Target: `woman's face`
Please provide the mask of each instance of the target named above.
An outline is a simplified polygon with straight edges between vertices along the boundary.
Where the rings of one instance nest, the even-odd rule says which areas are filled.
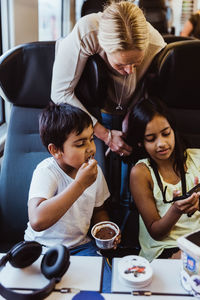
[[[122,75],[128,75],[133,73],[134,72],[134,68],[140,65],[142,62],[144,58],[144,51],[139,50],[137,49],[133,49],[135,50],[118,51],[108,54],[107,52],[107,58],[109,62],[112,67],[113,68]]]
[[[174,150],[175,144],[175,137],[174,132],[167,120],[166,118],[160,115],[157,115],[147,124],[144,137],[144,146],[146,150],[153,160],[157,162],[157,163],[161,160],[166,160],[170,158]]]

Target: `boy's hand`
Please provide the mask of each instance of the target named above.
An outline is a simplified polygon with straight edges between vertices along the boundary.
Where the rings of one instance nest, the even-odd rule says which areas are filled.
[[[113,249],[116,250],[118,245],[121,241],[121,232],[119,232],[119,234],[117,236],[114,241],[114,245]]]
[[[97,161],[94,159],[90,159],[89,162],[83,164],[79,169],[76,175],[75,180],[75,181],[79,182],[79,183],[84,189],[88,188],[91,184],[93,184],[97,177],[98,172],[97,165]]]

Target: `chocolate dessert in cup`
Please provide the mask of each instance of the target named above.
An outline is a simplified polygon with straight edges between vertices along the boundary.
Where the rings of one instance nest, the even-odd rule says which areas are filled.
[[[97,247],[101,249],[112,249],[114,246],[114,241],[120,231],[119,232],[119,227],[114,223],[110,221],[104,221],[96,224],[92,227],[91,233],[94,238],[96,242]]]

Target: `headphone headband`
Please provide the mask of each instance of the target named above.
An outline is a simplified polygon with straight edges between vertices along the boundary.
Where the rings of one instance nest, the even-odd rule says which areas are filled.
[[[40,289],[36,290],[29,294],[25,293],[19,293],[11,289],[7,288],[0,283],[0,294],[8,300],[38,300],[46,298],[53,290],[55,286],[55,284],[59,282],[69,267],[70,263],[70,256],[68,248],[63,245],[56,245],[48,250],[45,254],[42,260],[41,265],[41,270],[43,274],[50,282],[44,287]],[[42,250],[42,245],[37,242],[33,241],[24,241],[17,244],[7,253],[0,260],[0,269],[2,269],[8,261],[14,268],[23,268],[28,266],[38,259],[41,254]]]

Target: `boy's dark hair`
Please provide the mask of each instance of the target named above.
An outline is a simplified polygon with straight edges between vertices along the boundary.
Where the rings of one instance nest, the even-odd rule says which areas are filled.
[[[133,108],[129,116],[128,126],[127,139],[126,139],[128,144],[133,147],[133,151],[130,158],[133,164],[137,162],[140,159],[145,158],[149,158],[151,163],[152,161],[144,147],[139,147],[138,143],[143,146],[144,142],[144,136],[147,124],[153,119],[155,115],[160,115],[166,118],[174,132],[175,136],[175,146],[174,150],[175,158],[174,169],[176,173],[180,172],[180,171],[186,160],[186,147],[178,133],[175,124],[175,118],[172,118],[168,108],[164,104],[160,99],[153,97],[149,97],[147,98],[142,98]]]
[[[64,103],[56,104],[51,102],[42,112],[39,119],[39,126],[40,136],[44,145],[48,150],[48,144],[52,143],[59,149],[63,150],[63,145],[70,133],[75,132],[79,135],[84,129],[89,127],[92,123],[92,119],[87,113],[80,109],[74,106]]]

